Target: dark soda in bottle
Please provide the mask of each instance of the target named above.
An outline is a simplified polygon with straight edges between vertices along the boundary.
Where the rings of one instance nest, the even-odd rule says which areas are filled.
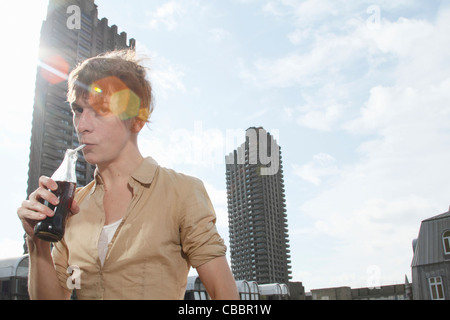
[[[61,240],[64,234],[66,221],[70,211],[76,187],[76,183],[64,181],[56,181],[58,188],[53,193],[59,198],[59,204],[55,206],[45,200],[44,204],[54,211],[54,216],[48,217],[42,221],[39,222],[35,227],[35,235],[44,241],[55,242]]]
[[[54,215],[38,222],[34,228],[34,232],[37,237],[48,242],[56,242],[61,240],[64,234],[66,221],[70,211],[75,193],[76,185],[76,170],[77,152],[85,145],[83,145],[74,150],[70,149],[66,151],[64,159],[60,166],[51,177],[57,184],[58,187],[55,191],[51,191],[59,198],[59,203],[56,207],[47,201],[42,202],[54,211]]]

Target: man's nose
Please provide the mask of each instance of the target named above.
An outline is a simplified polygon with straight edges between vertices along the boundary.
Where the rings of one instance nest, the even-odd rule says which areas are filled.
[[[90,132],[93,128],[93,113],[91,109],[85,108],[81,114],[78,120],[76,120],[75,126],[78,133]]]

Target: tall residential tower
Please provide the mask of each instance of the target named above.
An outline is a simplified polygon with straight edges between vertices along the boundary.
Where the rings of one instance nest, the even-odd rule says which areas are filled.
[[[98,12],[93,0],[49,0],[47,16],[42,26],[39,53],[39,64],[37,73],[32,128],[27,194],[28,195],[38,187],[38,180],[41,175],[51,176],[58,167],[62,160],[66,149],[78,146],[78,139],[72,123],[72,114],[67,101],[67,75],[79,62],[103,52],[119,48],[135,48],[135,40],[131,38],[127,46],[127,36],[125,32],[118,34],[118,28],[114,25],[109,27],[107,18],[99,20],[97,16]],[[83,186],[92,180],[94,168],[84,160],[80,152],[77,164],[77,178],[79,186]]]
[[[269,283],[287,283],[291,279],[287,216],[285,206],[284,186],[280,148],[273,136],[262,128],[252,127],[246,130],[246,141],[239,147],[226,157],[226,172],[231,262],[232,272],[237,280],[253,280],[260,284]]]

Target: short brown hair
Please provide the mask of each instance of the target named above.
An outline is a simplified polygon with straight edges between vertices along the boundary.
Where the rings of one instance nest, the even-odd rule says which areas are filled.
[[[136,106],[137,111],[133,116],[137,116],[140,121],[148,122],[153,109],[153,103],[152,88],[147,76],[147,69],[141,65],[141,61],[137,59],[135,51],[130,49],[119,50],[111,51],[86,60],[81,63],[70,73],[68,81],[68,101],[71,105],[75,100],[91,93],[93,83],[102,81],[102,79],[113,78],[117,79],[122,83],[124,87],[128,88],[133,94],[139,98],[138,106]],[[114,86],[114,82],[109,84]]]

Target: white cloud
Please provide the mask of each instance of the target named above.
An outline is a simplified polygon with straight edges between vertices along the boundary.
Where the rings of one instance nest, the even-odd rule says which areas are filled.
[[[149,69],[149,79],[151,82],[155,97],[161,96],[165,98],[173,91],[186,92],[186,87],[184,81],[185,72],[183,67],[174,63],[167,58],[148,48],[143,43],[137,42],[137,53],[149,59],[144,62]]]
[[[310,106],[300,107],[299,109],[303,113],[297,119],[297,123],[308,128],[314,129],[322,131],[330,131],[334,123],[339,119],[341,115],[344,107],[340,104],[332,104],[325,107],[324,111]]]
[[[419,20],[402,18],[395,22],[384,21],[381,30],[372,34],[370,45],[374,46],[383,53],[387,55],[396,55],[398,64],[395,74],[399,83],[405,86],[416,86],[427,85],[444,80],[448,77],[448,71],[450,67],[450,62],[447,58],[447,55],[450,51],[450,43],[447,41],[450,30],[450,10],[447,9],[439,13],[435,23]]]
[[[330,155],[325,153],[321,153],[314,155],[313,160],[301,166],[294,165],[294,174],[295,174],[304,180],[316,185],[320,185],[323,178],[332,175],[338,174],[339,170],[335,163],[336,163],[336,159]]]
[[[351,99],[350,95],[355,89],[350,88],[352,84],[346,84],[324,83],[321,88],[314,90],[305,90],[302,95],[303,101],[300,105],[293,107],[284,107],[282,117],[286,121],[293,121],[303,127],[324,132],[331,132],[340,126],[340,122],[346,115],[347,111],[353,107],[349,102]]]
[[[168,30],[174,30],[178,25],[178,21],[181,16],[186,12],[185,7],[183,7],[181,3],[174,1],[169,2],[165,3],[160,7],[151,15],[151,19],[148,25],[153,29],[157,28],[160,24],[165,25]]]
[[[224,165],[225,149],[229,142],[227,141],[229,132],[224,132],[216,128],[207,128],[203,125],[203,121],[195,121],[191,127],[174,129],[173,124],[159,124],[154,126],[150,135],[145,132],[140,134],[139,144],[140,148],[145,155],[153,156],[162,165],[167,167],[188,166],[196,166],[206,168],[213,168],[217,165]]]
[[[248,64],[241,59],[240,78],[258,87],[269,88],[287,88],[316,89],[326,84],[347,84],[348,96],[353,97],[359,93],[354,90],[360,90],[374,81],[381,83],[392,83],[392,78],[403,83],[428,83],[438,76],[442,79],[447,76],[446,70],[450,63],[442,51],[447,51],[450,45],[445,36],[450,32],[450,27],[447,22],[449,15],[448,10],[440,13],[435,23],[423,20],[400,18],[396,21],[389,21],[381,15],[380,28],[374,29],[368,27],[366,21],[367,16],[364,10],[359,16],[354,14],[355,6],[340,4],[343,8],[340,14],[334,15],[335,9],[331,9],[339,6],[323,0],[322,5],[317,7],[318,13],[314,14],[305,9],[309,1],[300,3],[291,1],[275,1],[270,3],[285,9],[292,8],[294,17],[302,17],[305,11],[321,24],[298,27],[294,21],[295,30],[286,35],[293,44],[303,44],[296,49],[275,58],[258,57]],[[326,20],[321,16],[327,12],[331,14]],[[289,14],[283,9],[283,18]],[[337,101],[342,104],[347,101]],[[381,6],[382,11],[387,9]]]
[[[164,97],[167,97],[169,91],[175,90],[185,92],[186,90],[183,80],[185,74],[180,67],[176,67],[163,58],[159,58],[158,68],[153,70],[150,75],[151,80],[157,88],[160,88],[161,92]]]
[[[346,0],[270,0],[262,6],[262,10],[269,15],[282,19],[287,20],[295,26],[299,28],[307,27],[317,23],[324,24],[330,27],[337,28],[342,27],[342,23],[358,14],[362,14],[361,18],[365,20],[369,18],[374,12],[368,8],[376,8],[380,13],[382,17],[384,13],[390,13],[401,10],[403,11],[420,8],[423,3],[417,0],[401,0],[397,1],[381,0],[374,1],[372,0],[350,1]]]
[[[414,145],[427,139],[429,144],[435,138],[443,142],[445,135],[440,134],[440,130],[445,130],[450,116],[450,107],[448,103],[450,96],[450,63],[447,58],[450,53],[450,44],[445,39],[450,30],[450,9],[439,14],[436,24],[417,20],[400,19],[396,22],[385,22],[379,32],[372,33],[371,37],[372,41],[367,42],[372,46],[372,50],[396,57],[398,62],[392,70],[395,82],[388,86],[376,85],[370,91],[369,98],[358,118],[345,124],[345,128],[354,133],[377,133],[386,137],[403,130],[405,139],[416,139]]]
[[[347,123],[344,127],[352,132],[369,133],[377,132],[383,135],[388,134],[395,128],[408,128],[411,135],[416,137],[420,140],[419,132],[426,137],[430,135],[439,128],[445,128],[450,115],[450,107],[447,102],[450,97],[450,77],[436,85],[431,84],[426,87],[421,87],[417,88],[396,86],[390,87],[377,86],[371,90],[369,99],[366,106],[362,108],[360,117]]]
[[[276,17],[290,17],[296,25],[301,26],[308,25],[318,20],[322,21],[327,20],[331,16],[337,15],[339,12],[339,6],[338,1],[322,0],[290,1],[292,0],[273,0],[266,3],[263,7],[263,11]]]
[[[311,38],[312,34],[313,33],[311,28],[306,28],[304,29],[298,29],[288,34],[287,36],[291,43],[298,45],[303,43]]]
[[[357,34],[352,33],[344,35],[339,35],[329,32],[323,33],[317,31],[312,35],[313,39],[306,48],[302,47],[296,50],[274,59],[262,58],[258,58],[249,66],[241,61],[241,70],[240,77],[258,87],[269,87],[282,88],[297,87],[301,88],[316,87],[331,83],[337,84],[341,84],[354,81],[355,74],[359,74],[365,71],[354,68],[363,68],[367,58],[367,51],[369,47],[366,39],[362,38]],[[306,35],[297,31],[288,35],[292,42],[300,42]],[[361,21],[358,26],[364,25]]]
[[[200,22],[203,18],[213,14],[210,10],[211,4],[208,2],[196,0],[173,0],[169,1],[159,1],[160,5],[154,10],[146,14],[150,17],[145,27],[149,28],[153,30],[157,30],[161,27],[165,28],[169,31],[177,31],[194,26]]]

